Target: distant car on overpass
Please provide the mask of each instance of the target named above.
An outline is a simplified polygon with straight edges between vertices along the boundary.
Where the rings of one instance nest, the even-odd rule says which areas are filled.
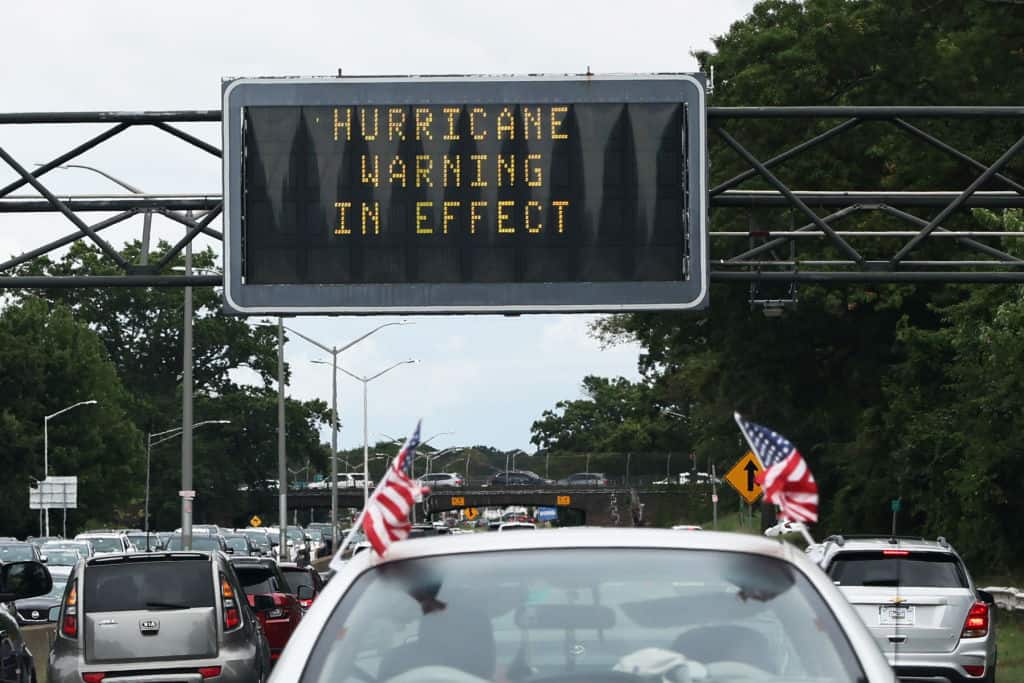
[[[497,488],[523,486],[548,486],[555,483],[551,480],[543,478],[531,471],[523,470],[517,470],[513,471],[504,471],[496,473],[484,486]]]

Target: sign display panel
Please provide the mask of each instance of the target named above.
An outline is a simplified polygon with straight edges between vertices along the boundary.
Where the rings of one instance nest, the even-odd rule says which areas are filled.
[[[613,311],[703,307],[707,288],[704,206],[703,88],[692,76],[638,78],[509,79],[437,78],[234,81],[225,90],[225,217],[229,232],[225,254],[227,305],[243,313],[332,313]]]

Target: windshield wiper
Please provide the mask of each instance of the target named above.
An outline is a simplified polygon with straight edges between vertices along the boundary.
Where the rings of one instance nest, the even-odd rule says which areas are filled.
[[[191,609],[190,605],[172,603],[156,602],[146,602],[145,604],[147,608],[158,609]]]

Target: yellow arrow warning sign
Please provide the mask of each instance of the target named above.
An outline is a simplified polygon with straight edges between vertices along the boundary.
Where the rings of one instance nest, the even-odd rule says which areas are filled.
[[[748,451],[725,475],[725,479],[749,505],[753,503],[762,495],[762,488],[755,480],[757,475],[764,470],[762,463],[752,451]]]
[[[262,521],[260,517],[255,514],[250,520],[250,526],[255,527],[259,527],[262,525]]]

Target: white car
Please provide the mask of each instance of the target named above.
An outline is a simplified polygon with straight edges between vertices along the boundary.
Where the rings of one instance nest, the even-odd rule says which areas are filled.
[[[761,537],[715,532],[689,534],[663,529],[589,529],[576,527],[517,534],[486,533],[440,536],[395,542],[382,556],[366,550],[342,565],[300,623],[271,676],[271,683],[441,682],[472,683],[507,680],[577,682],[684,681],[716,683],[895,683],[895,675],[858,615],[825,574],[793,546]]]
[[[534,530],[537,528],[535,524],[526,522],[506,522],[499,525],[497,529],[498,532],[528,530]]]
[[[465,481],[461,475],[454,473],[431,473],[423,475],[419,478],[421,483],[432,488],[445,488],[449,487],[453,488],[462,487]]]
[[[137,548],[130,542],[126,535],[117,533],[84,533],[76,535],[74,540],[79,541],[89,541],[92,545],[96,556],[137,552]]]
[[[337,478],[337,488],[364,488],[364,477],[362,473],[338,473]],[[328,490],[331,488],[329,478],[317,482],[313,482],[308,485],[306,489],[313,490]],[[374,484],[373,480],[369,478],[366,482],[366,488],[372,488]]]

